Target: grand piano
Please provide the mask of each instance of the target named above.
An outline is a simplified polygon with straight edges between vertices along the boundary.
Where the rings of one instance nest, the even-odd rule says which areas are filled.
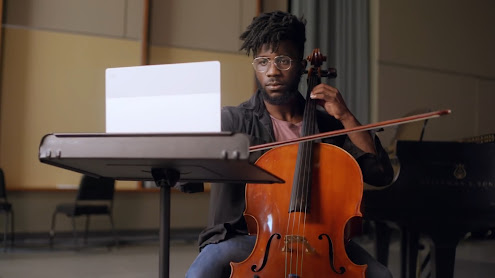
[[[364,218],[376,223],[377,259],[386,265],[388,260],[388,245],[390,241],[390,230],[393,226],[401,231],[401,277],[414,278],[418,274],[416,269],[420,237],[427,237],[431,242],[432,277],[453,277],[456,247],[458,243],[469,232],[492,229],[495,227],[495,142],[492,135],[465,142],[440,142],[398,141],[396,151],[400,166],[400,172],[396,181],[384,190],[370,190],[364,192],[362,208]]]

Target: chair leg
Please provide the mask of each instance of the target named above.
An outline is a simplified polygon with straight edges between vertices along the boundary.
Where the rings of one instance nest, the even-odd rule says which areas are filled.
[[[114,237],[115,245],[118,249],[119,241],[118,236],[115,230],[113,220],[112,214],[109,214],[109,218],[111,226],[111,230]]]
[[[73,216],[71,216],[71,220],[73,231],[73,233],[74,243],[77,248],[78,245],[77,235],[76,228],[75,217]]]
[[[55,227],[57,211],[54,211],[53,215],[52,213],[52,217],[51,228],[49,234],[49,242],[50,248],[53,248],[55,233]]]
[[[8,215],[8,211],[4,211],[4,233],[3,238],[4,248],[4,252],[6,252],[7,248],[7,234],[9,222]]]
[[[14,213],[12,209],[11,214],[11,248],[15,247],[14,246],[15,237],[14,220]]]
[[[85,233],[84,234],[84,244],[86,245],[87,243],[88,235],[90,220],[90,216],[88,213],[86,216],[86,217]]]

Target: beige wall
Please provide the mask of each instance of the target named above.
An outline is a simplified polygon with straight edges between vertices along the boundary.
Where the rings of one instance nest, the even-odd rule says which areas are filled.
[[[28,28],[50,30],[60,32],[69,32],[123,38],[137,39],[141,38],[142,26],[143,0],[73,0],[69,1],[63,0],[4,0],[6,7],[6,23],[10,25],[23,26]]]
[[[5,171],[10,200],[13,204],[16,215],[16,231],[21,232],[48,232],[50,218],[56,203],[72,201],[75,197],[75,191],[54,190],[60,185],[77,186],[81,174],[42,164],[38,160],[38,147],[43,135],[54,132],[104,132],[104,72],[106,68],[139,65],[141,56],[141,37],[143,0],[77,0],[68,2],[64,0],[6,0],[1,91],[0,132],[0,165]],[[159,1],[153,1],[154,15],[150,56],[150,64],[219,60],[222,66],[222,105],[236,105],[251,95],[254,89],[253,75],[249,57],[237,51],[239,46],[237,39],[240,32],[255,14],[255,0],[217,0],[196,6],[190,1],[178,1],[174,7],[166,6],[167,12],[175,12],[178,21],[161,24],[167,13],[160,11]],[[118,191],[115,200],[115,221],[118,229],[141,229],[158,228],[159,193],[119,191],[137,188],[137,182],[117,182]],[[172,197],[172,226],[176,228],[205,226],[208,208],[208,194],[190,194],[174,193]],[[197,40],[193,41],[171,35],[167,32],[179,29]],[[95,220],[94,229],[108,228],[105,218]],[[64,230],[69,228],[68,222],[60,219],[60,228]],[[179,43],[169,40],[164,43],[158,41],[169,35]],[[222,18],[222,14],[231,15]]]
[[[152,3],[153,11],[151,18],[151,44],[161,46],[169,46],[183,48],[208,50],[237,53],[241,43],[238,38],[241,32],[250,22],[256,12],[256,1],[250,0],[219,0],[199,1],[195,0],[165,1],[154,0]]]
[[[104,132],[105,111],[104,72],[107,67],[130,66],[139,64],[139,43],[134,41],[93,36],[14,28],[7,28],[5,34],[4,70],[2,86],[2,117],[0,149],[0,161],[7,175],[7,181],[10,188],[52,188],[59,184],[77,184],[79,176],[71,172],[39,163],[37,156],[39,144],[43,135],[54,132]],[[222,67],[222,92],[231,92],[222,95],[222,104],[227,105],[235,105],[252,94],[254,83],[250,78],[244,78],[252,75],[250,59],[247,55],[160,47],[153,47],[151,53],[152,61],[156,63],[172,63],[211,60],[220,60]]]
[[[7,1],[5,37],[3,56],[2,99],[0,134],[0,166],[6,171],[8,188],[54,188],[58,185],[77,185],[80,175],[39,163],[37,158],[39,144],[43,135],[54,132],[104,132],[104,72],[106,68],[140,65],[141,42],[137,40],[142,24],[143,0],[86,1],[82,0],[69,2],[61,0],[21,0],[17,1]],[[173,63],[212,60],[220,60],[222,67],[222,105],[236,105],[251,95],[254,89],[254,82],[245,76],[253,76],[249,58],[238,50],[238,34],[255,12],[254,1],[243,1],[218,0],[207,4],[193,5],[191,1],[180,1],[172,6],[162,1],[153,2],[152,35],[157,43],[152,42],[150,64]],[[189,16],[177,16],[174,21],[165,24],[162,19],[171,20],[170,13]],[[136,187],[136,183],[119,183],[118,188]],[[226,9],[234,11],[231,16],[221,17]],[[178,30],[181,37],[170,34],[169,30]],[[238,19],[232,24],[232,15],[244,15]],[[170,47],[175,44],[183,48]],[[160,38],[167,38],[163,43]]]
[[[264,0],[266,1],[261,1],[262,7],[262,12],[267,12],[279,10],[283,11],[287,11],[288,9],[288,2],[290,1],[284,0],[269,0],[271,1]]]
[[[8,196],[15,213],[15,229],[16,233],[48,233],[53,212],[56,204],[73,201],[77,192],[66,190],[64,191],[10,191]],[[125,231],[134,230],[150,230],[159,228],[159,192],[125,191],[117,191],[114,200],[114,211],[113,216],[116,229]],[[171,197],[171,227],[175,229],[188,228],[200,228],[207,225],[208,193],[185,194],[174,191]],[[107,216],[96,216],[91,218],[90,231],[106,230],[110,228]],[[60,214],[56,221],[56,232],[71,231],[70,219]],[[84,229],[84,218],[78,218],[76,225],[80,231]]]
[[[10,188],[53,188],[58,184],[77,184],[79,178],[78,174],[42,164],[38,161],[38,147],[43,135],[55,132],[105,132],[105,110],[104,76],[105,68],[111,67],[139,65],[139,44],[134,41],[58,32],[15,28],[5,28],[2,86],[2,93],[0,157],[0,164],[6,173],[7,183]]]
[[[466,137],[495,132],[495,119],[490,115],[495,99],[495,56],[492,51],[495,47],[495,39],[492,26],[495,26],[495,18],[491,15],[495,9],[495,2],[482,0],[466,1],[456,0],[422,1],[408,1],[380,0],[378,10],[378,57],[375,63],[378,74],[378,85],[377,108],[379,120],[395,118],[417,109],[452,109],[452,115],[429,121],[425,134],[424,140],[454,140]],[[387,143],[392,139],[394,129],[389,129],[382,135]],[[416,131],[415,138],[420,135]]]

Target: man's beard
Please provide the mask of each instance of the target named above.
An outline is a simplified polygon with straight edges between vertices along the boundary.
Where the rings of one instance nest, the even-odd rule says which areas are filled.
[[[276,96],[270,96],[266,91],[262,85],[260,83],[258,79],[256,79],[256,82],[259,90],[261,91],[263,99],[269,103],[273,105],[280,105],[289,103],[293,98],[299,94],[298,87],[299,82],[300,78],[299,78],[296,83],[295,81],[288,86],[288,90]]]

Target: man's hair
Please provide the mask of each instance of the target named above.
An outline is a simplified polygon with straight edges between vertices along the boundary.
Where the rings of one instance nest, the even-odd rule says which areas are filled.
[[[246,31],[241,34],[240,39],[244,41],[240,49],[246,51],[247,55],[251,53],[255,56],[264,44],[269,44],[273,50],[278,50],[279,42],[285,40],[293,42],[299,51],[300,59],[304,54],[304,44],[306,40],[305,29],[306,20],[301,17],[300,19],[291,14],[279,11],[262,14],[254,18],[250,25],[248,26]]]

